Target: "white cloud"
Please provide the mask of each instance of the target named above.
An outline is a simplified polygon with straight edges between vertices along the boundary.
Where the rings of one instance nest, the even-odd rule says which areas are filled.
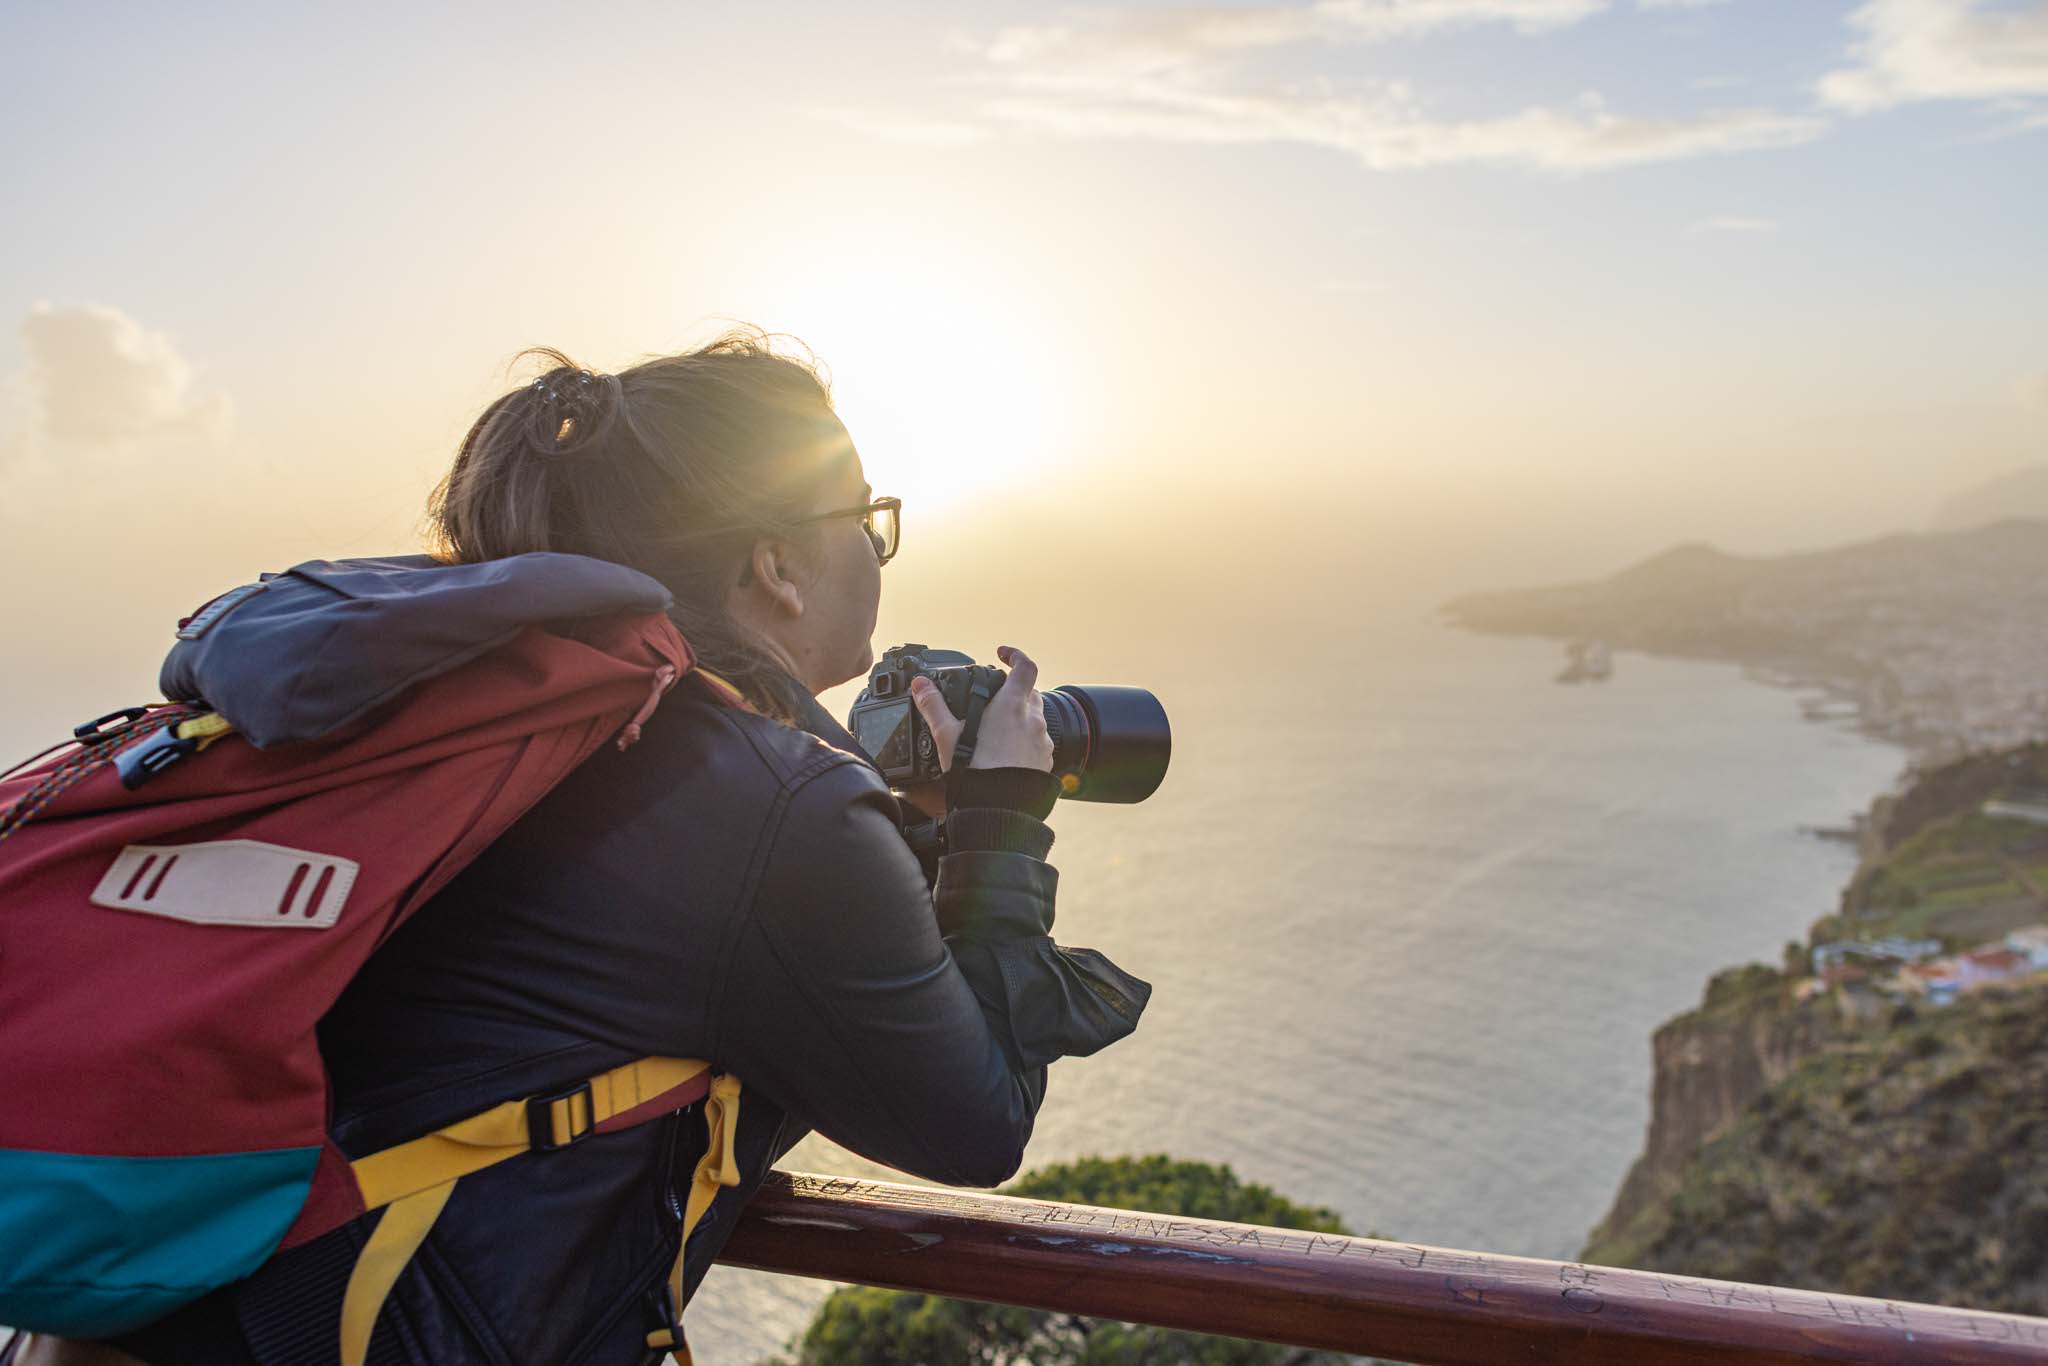
[[[1499,23],[1530,33],[1576,24],[1608,9],[1612,0],[1315,0],[1309,4],[1278,8],[1220,7],[1076,11],[1057,23],[1008,27],[987,42],[962,44],[999,67],[1058,65],[1068,71],[1135,76],[1175,70],[1222,55],[1307,42],[1370,42],[1423,36],[1434,32]]]
[[[57,307],[39,303],[24,317],[20,330],[29,364],[18,385],[39,437],[58,444],[80,447],[117,447],[164,436],[214,437],[225,433],[231,414],[226,396],[194,393],[192,369],[166,336],[148,331],[119,310],[100,306]]]
[[[1725,4],[1729,0],[1638,0],[1639,8],[1646,10],[1684,10],[1705,8]]]
[[[1428,106],[1402,81],[1346,89],[1324,76],[1281,85],[1257,84],[1245,75],[1238,60],[1258,50],[1294,45],[1328,46],[1409,38],[1480,25],[1506,26],[1530,34],[1571,26],[1610,9],[1614,0],[1317,0],[1282,8],[1229,7],[1068,10],[1056,22],[1008,27],[987,39],[955,38],[953,48],[977,63],[951,83],[955,89],[976,92],[956,114],[933,124],[862,112],[835,114],[839,121],[895,140],[966,142],[977,127],[1077,138],[1112,138],[1235,145],[1292,144],[1334,149],[1375,170],[1398,170],[1453,165],[1514,165],[1564,174],[1801,143],[1825,131],[1823,118],[1753,107],[1712,109],[1661,118],[1610,112],[1597,95],[1492,114],[1448,118]]]
[[[1776,220],[1761,217],[1740,215],[1719,215],[1696,221],[1689,225],[1687,231],[1694,234],[1764,235],[1775,233],[1778,227]]]
[[[986,116],[1014,126],[1071,137],[1113,137],[1221,144],[1295,143],[1341,151],[1374,170],[1399,170],[1463,164],[1521,165],[1554,172],[1581,172],[1723,152],[1786,146],[1810,140],[1823,130],[1819,120],[1752,109],[1712,112],[1688,118],[1658,119],[1612,114],[1596,98],[1582,99],[1574,110],[1540,106],[1489,118],[1450,120],[1428,116],[1405,85],[1389,84],[1370,97],[1230,93],[1155,78],[1114,83],[1066,79],[1033,81],[1031,94],[994,100],[983,107]]]
[[[2022,103],[2048,98],[2048,0],[2031,0],[2017,10],[1995,6],[1994,0],[1870,0],[1850,15],[1847,21],[1860,35],[1850,50],[1856,65],[1829,73],[1818,83],[1822,101],[1859,114],[1913,102],[1939,100]]]

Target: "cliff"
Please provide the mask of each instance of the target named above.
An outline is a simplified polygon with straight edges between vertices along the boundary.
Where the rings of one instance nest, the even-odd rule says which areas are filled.
[[[1647,1245],[1663,1235],[1671,1217],[1671,1200],[1681,1187],[1691,1161],[1704,1145],[1726,1133],[1758,1098],[1848,1031],[1839,1013],[1824,1000],[1795,1004],[1790,980],[1768,967],[1753,965],[1716,975],[1700,1008],[1669,1021],[1654,1034],[1651,1119],[1643,1151],[1629,1171],[1608,1214],[1592,1232],[1584,1260],[1638,1266],[1616,1250]]]
[[[1789,945],[1784,972],[1757,964],[1716,975],[1700,1008],[1669,1022],[1655,1034],[1652,1114],[1645,1147],[1582,1256],[1588,1262],[2029,1313],[2048,1312],[2048,973],[1988,986],[1941,1007],[1904,993],[1894,967],[1842,958],[1828,980],[1806,976],[1820,946],[1919,939],[1923,953],[1954,953],[2048,918],[2048,829],[1983,812],[1987,799],[2038,801],[2048,786],[2048,746],[2031,744],[1939,765],[1873,807],[1864,861],[1835,913],[1815,923],[1809,943]]]
[[[1597,1232],[1586,1260],[1669,1272],[2038,1315],[2048,1312],[2048,985],[1976,994],[1825,1049],[1763,1091],[1686,1164],[1655,1218]]]

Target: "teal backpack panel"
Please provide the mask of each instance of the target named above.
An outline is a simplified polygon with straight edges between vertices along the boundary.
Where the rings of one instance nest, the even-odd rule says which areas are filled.
[[[303,1206],[321,1149],[309,1147],[250,1153],[167,1157],[88,1156],[0,1149],[0,1323],[60,1336],[94,1338],[136,1329],[220,1286],[250,1274],[273,1252]]]

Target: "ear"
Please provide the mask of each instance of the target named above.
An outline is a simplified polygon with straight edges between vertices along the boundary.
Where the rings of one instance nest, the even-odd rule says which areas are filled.
[[[762,596],[765,605],[776,614],[794,619],[802,616],[805,605],[802,589],[794,576],[798,563],[795,546],[785,540],[760,540],[755,543],[750,563],[751,581],[745,590]]]

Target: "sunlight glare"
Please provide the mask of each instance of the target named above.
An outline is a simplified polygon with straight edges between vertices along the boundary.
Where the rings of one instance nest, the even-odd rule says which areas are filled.
[[[938,263],[885,257],[871,250],[817,251],[818,259],[862,262],[857,268],[791,285],[770,326],[801,338],[829,368],[836,408],[852,434],[876,492],[901,495],[914,510],[947,509],[1000,488],[1029,486],[1047,465],[1061,461],[1073,439],[1073,402],[1057,333],[1049,317],[1021,282],[983,263]]]

